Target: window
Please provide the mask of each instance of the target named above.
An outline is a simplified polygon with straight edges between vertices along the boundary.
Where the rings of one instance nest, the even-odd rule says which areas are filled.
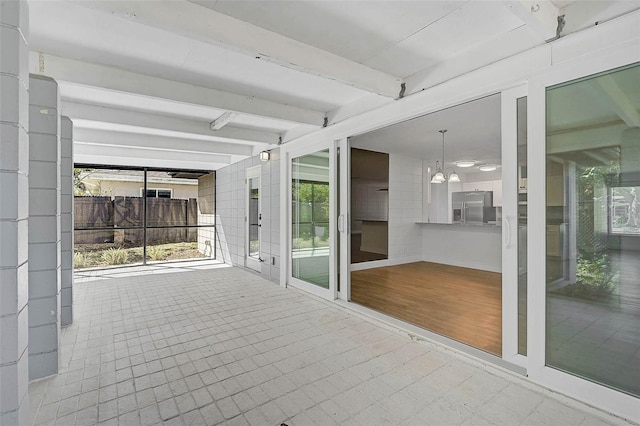
[[[610,234],[631,235],[640,235],[640,186],[619,186],[619,187],[609,187],[609,228]]]
[[[146,192],[146,196],[149,198],[168,198],[166,199],[172,198],[172,189],[161,189],[157,188],[155,189],[149,188]],[[140,188],[140,191],[141,197],[144,192],[144,188]]]

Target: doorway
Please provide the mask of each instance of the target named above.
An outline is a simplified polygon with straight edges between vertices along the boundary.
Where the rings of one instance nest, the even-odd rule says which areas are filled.
[[[260,256],[261,230],[261,222],[262,218],[261,209],[261,184],[260,180],[261,166],[256,166],[246,170],[246,214],[245,218],[246,226],[246,254],[246,267],[254,270],[260,272],[262,260]]]

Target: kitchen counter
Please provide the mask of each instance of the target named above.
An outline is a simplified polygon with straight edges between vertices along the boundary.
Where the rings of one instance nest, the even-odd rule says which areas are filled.
[[[458,227],[467,227],[490,228],[496,228],[501,229],[503,224],[491,223],[485,223],[481,224],[473,223],[445,223],[423,222],[416,222],[416,224],[421,225],[451,226]]]

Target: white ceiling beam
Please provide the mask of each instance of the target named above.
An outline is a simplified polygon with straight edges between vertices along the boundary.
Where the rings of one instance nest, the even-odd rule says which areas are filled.
[[[535,33],[539,36],[541,40],[546,41],[557,38],[559,9],[549,0],[513,0],[513,1],[502,2],[510,11],[518,17]]]
[[[114,1],[81,1],[80,5],[104,11],[132,21],[173,32],[230,50],[250,56],[258,60],[272,63],[301,72],[340,82],[350,86],[386,97],[397,98],[401,89],[401,79],[397,77],[372,68],[257,26],[188,1],[170,1],[154,2],[138,1],[134,2]]]
[[[191,152],[197,154],[205,154],[250,156],[252,153],[252,146],[199,140],[183,138],[114,131],[91,128],[85,128],[74,125],[74,141],[97,144],[103,144],[117,146],[134,147],[158,150],[163,150],[169,158],[174,153]]]
[[[216,170],[241,160],[246,157],[231,155],[208,154],[187,152],[174,152],[167,156],[167,151],[135,147],[74,142],[74,163],[81,164],[144,167],[158,167],[174,169]]]
[[[31,52],[30,69],[31,73],[46,75],[60,81],[96,87],[117,92],[131,93],[143,96],[170,100],[195,105],[200,105],[243,114],[276,119],[289,122],[322,126],[324,119],[324,113],[246,96],[216,90],[131,72],[105,66],[83,62],[41,53]]]
[[[640,127],[640,114],[629,98],[628,94],[623,91],[615,79],[610,75],[605,75],[592,80],[591,88],[593,89],[596,99],[602,104],[607,107],[621,119],[630,127]]]
[[[213,131],[217,131],[221,129],[225,126],[230,122],[231,122],[235,115],[234,113],[229,112],[225,112],[225,113],[210,123],[210,129]]]
[[[158,129],[162,131],[183,133],[204,136],[218,142],[250,144],[254,145],[266,143],[274,144],[279,142],[279,134],[275,133],[229,126],[214,132],[209,127],[208,122],[176,117],[172,117],[148,113],[67,101],[62,102],[62,114],[68,116],[72,119],[78,119],[106,123],[131,126],[149,129]]]

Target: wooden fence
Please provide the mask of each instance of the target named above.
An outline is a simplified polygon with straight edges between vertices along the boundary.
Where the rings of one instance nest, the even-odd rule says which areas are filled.
[[[108,196],[97,196],[93,197],[75,196],[74,201],[74,238],[76,244],[88,244],[111,243],[131,245],[141,245],[143,241],[143,229],[122,229],[143,226],[144,199],[140,197]],[[178,242],[197,242],[197,228],[185,228],[185,226],[197,225],[197,215],[198,211],[196,198],[182,199],[147,198],[147,244],[173,243]],[[161,229],[148,229],[155,227],[166,227],[172,227]]]

